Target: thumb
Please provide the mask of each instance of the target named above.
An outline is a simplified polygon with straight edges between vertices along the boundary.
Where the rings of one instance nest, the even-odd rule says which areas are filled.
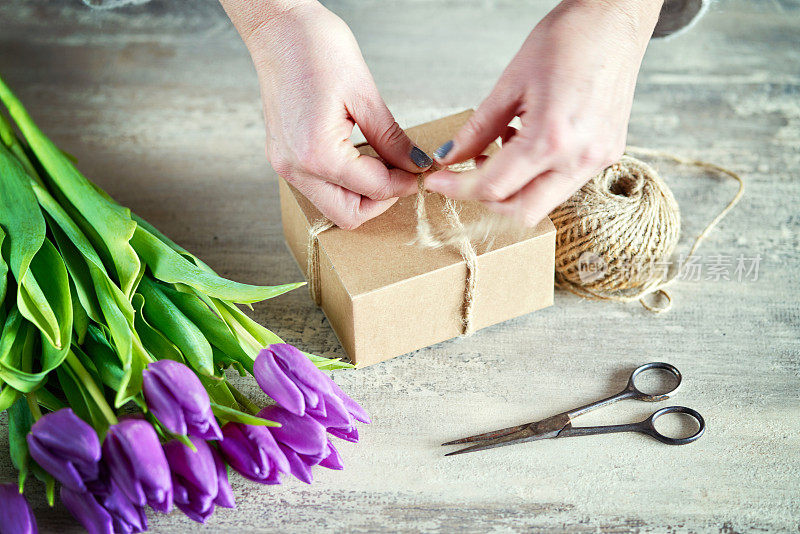
[[[393,166],[414,173],[419,173],[431,166],[433,160],[425,152],[415,146],[397,122],[381,97],[377,95],[372,98],[359,102],[350,111],[354,120],[361,130],[370,146],[388,163]]]
[[[504,133],[509,123],[516,115],[518,99],[500,86],[496,86],[490,95],[485,99],[452,140],[448,141],[434,151],[433,155],[438,162],[445,165],[465,161],[482,153],[488,145]]]

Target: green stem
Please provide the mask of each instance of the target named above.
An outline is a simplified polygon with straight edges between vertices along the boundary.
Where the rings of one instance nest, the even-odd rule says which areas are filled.
[[[39,185],[44,186],[43,181],[35,169],[15,134],[11,125],[4,115],[0,115],[0,139],[23,166],[29,175],[30,179]]]
[[[34,419],[34,421],[38,421],[42,416],[42,414],[37,400],[37,396],[35,392],[25,393],[26,400],[31,413]]]
[[[37,401],[39,405],[51,411],[56,411],[63,408],[68,406],[46,389],[42,388],[42,389],[37,390]]]
[[[174,434],[165,428],[155,415],[151,412],[146,412],[145,417],[155,429],[162,441],[167,442],[174,439],[179,441],[188,447],[194,452],[197,452],[197,448],[191,441],[187,435]]]
[[[82,365],[75,354],[70,350],[66,358],[66,361],[77,377],[82,385],[92,398],[111,426],[118,423],[118,421],[113,411],[106,400],[102,392],[86,369]]]
[[[228,386],[235,400],[239,403],[241,407],[248,411],[253,415],[257,415],[260,410],[256,404],[245,395],[242,393],[229,382],[228,381]]]

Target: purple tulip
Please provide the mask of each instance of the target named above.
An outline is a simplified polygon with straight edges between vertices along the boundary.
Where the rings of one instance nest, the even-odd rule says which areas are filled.
[[[38,530],[36,521],[28,502],[20,492],[17,484],[0,484],[0,534],[36,534]]]
[[[80,524],[87,530],[89,534],[114,534],[114,523],[112,518],[108,511],[101,505],[91,493],[71,490],[66,486],[62,486],[60,492],[61,501],[67,509]]]
[[[282,474],[290,472],[289,462],[267,427],[229,422],[222,427],[223,439],[219,443],[220,451],[230,466],[248,479],[265,484],[280,484]]]
[[[339,433],[347,435],[351,441],[358,440],[355,428],[355,420],[370,424],[370,418],[360,405],[342,391],[337,384],[321,371],[298,349],[288,344],[273,344],[260,352],[254,363],[254,374],[261,389],[287,411],[297,416],[311,415],[327,429],[337,429]]]
[[[143,505],[139,506],[130,501],[117,484],[111,479],[110,475],[106,473],[102,487],[98,491],[94,492],[98,500],[105,508],[113,519],[115,532],[142,532],[147,530],[147,520]]]
[[[143,390],[148,407],[165,428],[174,434],[195,436],[205,440],[222,439],[220,428],[212,412],[208,394],[195,373],[189,368],[181,363],[170,360],[161,360],[150,364],[143,372]]]
[[[111,478],[118,486],[122,493],[135,505],[141,507],[148,504],[157,511],[168,513],[172,508],[173,492],[169,468],[165,455],[155,431],[149,423],[141,419],[130,418],[110,427],[103,445],[103,457],[109,468]]]
[[[122,533],[126,534],[142,532],[147,530],[147,519],[143,507],[133,504],[110,477],[107,466],[100,462],[100,475],[98,479],[87,484],[88,492],[78,492],[65,487],[61,488],[61,498],[65,505],[75,518],[91,533]]]
[[[225,466],[215,450],[202,440],[194,437],[191,440],[197,450],[193,451],[187,446],[177,440],[166,443],[164,450],[171,469],[174,492],[174,502],[188,517],[203,524],[213,513],[216,505],[231,508],[235,507],[232,491],[229,484]]]
[[[311,467],[318,464],[328,457],[331,453],[325,427],[311,416],[300,417],[276,405],[272,405],[261,410],[258,416],[280,423],[282,427],[270,427],[269,430],[277,442],[280,449],[286,457],[290,467],[289,472],[301,481],[308,483],[312,482]]]
[[[100,442],[94,429],[80,418],[68,407],[45,415],[35,423],[26,437],[31,457],[43,468],[66,487],[78,491],[86,491],[86,482],[98,477],[98,464],[101,454]]]

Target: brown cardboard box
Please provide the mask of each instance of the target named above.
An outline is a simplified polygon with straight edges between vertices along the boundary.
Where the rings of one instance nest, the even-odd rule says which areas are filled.
[[[466,270],[465,262],[456,250],[450,248],[424,249],[411,244],[415,236],[414,196],[400,200],[385,213],[350,232],[336,227],[319,234],[321,305],[348,356],[358,366],[370,365],[458,336],[461,332]],[[478,329],[551,305],[553,301],[555,230],[551,220],[545,219],[536,228],[510,231],[497,236],[490,243],[478,245],[477,285],[473,325]],[[285,181],[280,180],[280,198],[284,233],[288,246],[302,270],[306,270],[309,227],[323,217],[310,202]],[[472,112],[467,111],[406,130],[412,140],[428,153],[452,137]],[[427,204],[431,222],[436,227],[447,224],[440,212],[442,204],[439,195],[429,195]],[[477,203],[461,203],[461,218],[466,224],[477,219],[486,211]],[[375,154],[366,145],[361,152]],[[487,153],[497,149],[494,145]]]

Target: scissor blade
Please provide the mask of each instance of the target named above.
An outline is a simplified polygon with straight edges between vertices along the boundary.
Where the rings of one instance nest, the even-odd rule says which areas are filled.
[[[490,449],[513,444],[556,437],[570,422],[569,416],[565,414],[560,414],[541,421],[504,430],[509,432],[490,439],[485,438],[478,444],[445,454],[445,456],[450,456]],[[481,435],[470,438],[464,438],[474,440]],[[494,433],[495,434],[505,432],[501,430]],[[454,443],[465,442],[460,440]],[[510,430],[519,429],[515,431]]]
[[[481,443],[445,454],[445,456],[450,456],[479,451],[513,444],[525,441],[540,439],[530,428],[526,428],[521,431],[503,436],[490,440],[486,440]]]
[[[521,431],[531,425],[527,424],[516,426],[472,436],[447,442],[441,445],[444,446],[482,441],[493,439]]]

